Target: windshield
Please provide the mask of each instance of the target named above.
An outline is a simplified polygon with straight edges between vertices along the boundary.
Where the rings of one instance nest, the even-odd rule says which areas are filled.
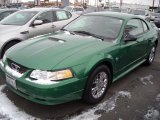
[[[81,32],[82,33],[91,33],[93,36],[93,34],[97,36],[101,36],[101,38],[115,40],[117,37],[120,31],[123,21],[123,20],[116,18],[101,16],[81,16],[81,17],[67,25],[64,29],[69,31],[72,32],[78,33],[77,31],[81,31],[79,33]]]
[[[0,24],[5,25],[24,25],[25,24],[35,16],[38,12],[34,11],[21,11],[19,12],[18,12],[8,17],[0,22]]]

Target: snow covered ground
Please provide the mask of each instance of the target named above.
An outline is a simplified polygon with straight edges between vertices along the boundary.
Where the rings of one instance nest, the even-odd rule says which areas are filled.
[[[127,91],[121,91],[117,93],[106,101],[102,103],[101,103],[95,107],[91,109],[87,110],[89,111],[84,112],[81,114],[77,116],[71,118],[71,120],[96,120],[104,113],[106,113],[112,110],[116,107],[116,102],[119,97],[121,97],[131,99],[131,93]]]
[[[126,91],[120,91],[106,101],[97,105],[97,106],[93,108],[88,110],[89,111],[84,111],[82,114],[75,116],[72,117],[71,120],[94,120],[98,119],[101,115],[101,113],[106,113],[112,110],[116,107],[116,102],[119,97],[121,97],[131,99],[131,95],[130,92]],[[26,113],[22,110],[21,110],[14,105],[12,101],[9,100],[5,93],[3,93],[3,89],[7,86],[4,85],[1,85],[0,88],[0,120],[38,120],[39,118],[34,117]]]
[[[0,120],[38,120],[38,119],[32,116],[27,114],[15,106],[12,102],[12,101],[9,100],[5,94],[5,93],[2,92],[5,87],[5,85],[1,85],[0,88]]]
[[[158,94],[156,98],[156,102],[157,102],[156,106],[152,107],[149,108],[147,112],[144,116],[144,120],[160,120],[160,94]]]

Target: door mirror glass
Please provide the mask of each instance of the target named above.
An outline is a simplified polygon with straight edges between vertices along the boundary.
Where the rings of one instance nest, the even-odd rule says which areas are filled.
[[[43,24],[43,21],[41,20],[36,20],[33,22],[33,26],[39,25]]]
[[[137,39],[138,38],[128,33],[126,35],[125,33],[124,41],[127,42],[132,41],[136,41]]]
[[[145,16],[149,16],[148,12]]]

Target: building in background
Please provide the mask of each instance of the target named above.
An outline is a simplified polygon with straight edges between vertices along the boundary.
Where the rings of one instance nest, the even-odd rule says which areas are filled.
[[[60,6],[64,7],[69,6],[70,2],[69,4],[69,0],[61,0],[62,5]]]
[[[41,4],[40,0],[34,0],[35,7],[36,6],[40,6]]]

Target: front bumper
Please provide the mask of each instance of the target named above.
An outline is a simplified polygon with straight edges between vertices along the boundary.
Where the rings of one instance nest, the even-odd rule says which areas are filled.
[[[18,78],[9,73],[2,64],[0,64],[0,68],[2,71],[1,73],[3,78],[6,79],[5,75],[7,74],[16,80],[16,90],[13,86],[6,82],[8,87],[14,92],[19,95],[31,101],[41,104],[48,105],[52,105],[59,104],[74,100],[79,99],[81,99],[85,82],[85,78],[83,79],[73,78],[61,81],[55,82],[52,84],[45,84],[47,85],[42,84],[38,84],[26,77],[30,73],[26,72],[22,77]]]

